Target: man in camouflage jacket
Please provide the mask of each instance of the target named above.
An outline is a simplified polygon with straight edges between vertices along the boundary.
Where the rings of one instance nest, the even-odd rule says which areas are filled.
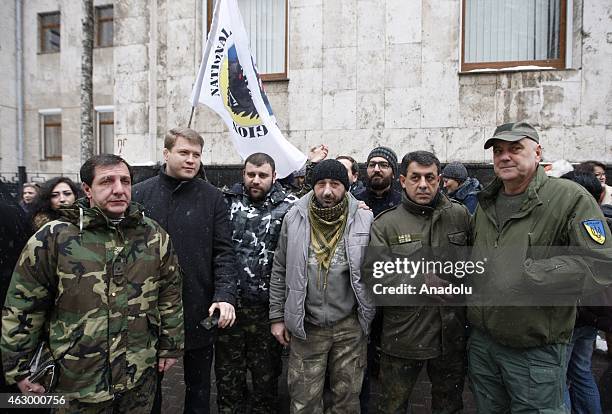
[[[238,261],[238,274],[237,322],[235,326],[219,332],[215,355],[216,359],[215,366],[218,394],[218,406],[221,413],[246,412],[250,403],[252,413],[277,413],[277,398],[278,378],[281,372],[281,346],[270,333],[268,318],[270,275],[283,217],[298,199],[284,191],[280,184],[275,181],[275,161],[265,153],[254,153],[246,159],[243,172],[243,183],[237,183],[224,194],[230,208],[230,219],[232,226],[232,241]],[[247,367],[253,375],[253,393],[248,393],[246,379]],[[245,395],[251,395],[249,402]]]
[[[169,369],[182,353],[184,338],[180,271],[167,233],[154,221],[144,216],[139,205],[131,203],[131,169],[120,157],[104,154],[88,160],[80,170],[86,197],[70,208],[60,209],[62,218],[45,225],[32,237],[23,251],[14,272],[3,310],[1,348],[3,363],[8,382],[17,384],[23,393],[42,393],[47,391],[41,385],[29,381],[29,362],[39,343],[46,340],[57,365],[58,382],[53,392],[64,394],[70,402],[67,412],[97,412],[102,409],[136,413],[149,413],[155,391],[155,371]]]

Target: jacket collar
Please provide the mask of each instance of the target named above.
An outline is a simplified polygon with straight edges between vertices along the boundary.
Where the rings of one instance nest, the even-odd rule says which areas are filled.
[[[422,216],[431,216],[437,210],[441,210],[447,208],[451,206],[451,201],[443,194],[439,191],[429,205],[421,205],[414,202],[406,195],[405,190],[402,193],[402,205],[406,210],[415,215]]]
[[[266,195],[264,201],[270,201],[274,205],[280,204],[286,199],[288,195],[279,182],[275,181],[270,190]],[[245,188],[243,183],[238,182],[233,185],[230,189],[225,191],[227,194],[249,198]]]
[[[526,190],[527,196],[518,213],[513,216],[513,218],[519,218],[525,216],[534,208],[542,203],[538,195],[538,193],[549,179],[542,166],[538,166],[535,174]],[[499,193],[503,187],[503,181],[497,177],[477,195],[480,204],[482,208],[490,213],[489,215],[494,214],[494,210],[492,208]],[[489,217],[493,220],[493,217]]]
[[[59,210],[61,217],[65,220],[79,227],[81,233],[83,229],[88,229],[102,227],[106,228],[115,227],[127,228],[128,227],[135,227],[143,221],[144,212],[140,204],[133,202],[128,206],[125,216],[117,226],[97,207],[89,207],[89,203],[87,198],[81,198],[71,206]]]
[[[202,168],[200,166],[200,170],[193,179],[187,180],[182,180],[175,178],[171,176],[166,173],[166,165],[165,163],[160,166],[159,175],[161,183],[165,186],[173,191],[190,186],[192,185],[195,180],[201,178]]]

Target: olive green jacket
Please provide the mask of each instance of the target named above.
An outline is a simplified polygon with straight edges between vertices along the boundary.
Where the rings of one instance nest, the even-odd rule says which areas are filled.
[[[530,295],[560,293],[577,296],[598,290],[612,282],[612,242],[609,228],[601,211],[593,197],[583,188],[570,180],[547,177],[541,166],[527,189],[527,197],[519,212],[513,215],[498,231],[495,210],[495,200],[503,184],[498,177],[479,194],[479,204],[474,219],[474,251],[482,250],[495,257],[485,275],[475,279],[474,290],[487,289],[499,297],[514,292]],[[507,346],[519,348],[569,342],[575,321],[575,306],[469,306],[468,319],[472,326],[485,332],[498,342]],[[589,223],[601,224],[601,237],[591,236],[588,231]],[[555,248],[569,246],[578,254],[570,254]]]
[[[395,257],[412,255],[424,247],[432,247],[439,252],[450,246],[465,246],[469,244],[471,236],[470,217],[468,210],[462,205],[452,201],[440,193],[436,196],[435,207],[422,206],[414,203],[403,192],[400,204],[380,214],[372,224],[368,253],[377,256],[366,260],[380,260],[388,248],[391,256]],[[381,343],[383,352],[393,356],[411,359],[428,359],[465,349],[465,307],[437,306],[415,306],[383,307],[383,322]],[[373,281],[368,280],[369,287]]]

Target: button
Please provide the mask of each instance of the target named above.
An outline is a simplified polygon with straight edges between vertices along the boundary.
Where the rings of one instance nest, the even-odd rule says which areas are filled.
[[[112,291],[111,296],[115,297],[117,295],[115,294],[117,293],[113,292]]]

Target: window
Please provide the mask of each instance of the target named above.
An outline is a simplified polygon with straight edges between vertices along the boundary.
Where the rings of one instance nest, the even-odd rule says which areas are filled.
[[[61,159],[62,155],[61,128],[61,110],[44,110],[39,112],[41,117],[42,147],[42,151],[43,159],[51,160],[56,159]]]
[[[112,107],[96,107],[96,126],[97,146],[96,144],[97,153],[105,153],[114,154],[114,115]]]
[[[58,11],[53,13],[39,14],[40,53],[52,53],[60,51],[60,14]]]
[[[462,55],[462,72],[478,69],[498,69],[525,66],[550,67],[560,69],[565,67],[566,0],[463,0]]]
[[[95,7],[95,43],[96,47],[108,47],[113,45],[113,6],[111,5]]]
[[[238,0],[237,2],[242,16],[250,43],[250,48],[256,62],[258,71],[263,80],[273,80],[286,79],[287,75],[286,69],[287,41],[287,0]],[[208,6],[207,12],[208,20],[207,27],[209,30],[216,0],[207,0]]]

